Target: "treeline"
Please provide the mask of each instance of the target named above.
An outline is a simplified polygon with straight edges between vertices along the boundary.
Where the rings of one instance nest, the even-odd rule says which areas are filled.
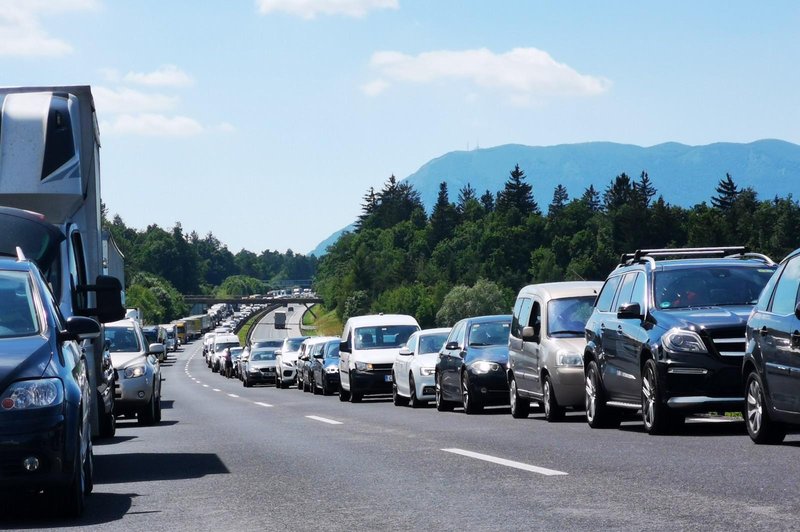
[[[276,283],[283,280],[312,278],[316,271],[317,257],[294,254],[290,249],[285,253],[268,250],[258,254],[244,249],[234,254],[211,233],[202,238],[195,232],[186,233],[179,222],[169,232],[156,225],[150,225],[143,231],[128,227],[118,214],[109,220],[103,206],[103,226],[110,231],[125,258],[126,292],[128,306],[142,308],[148,322],[157,323],[168,321],[185,315],[189,310],[183,299],[184,294],[210,294],[224,296],[248,295],[267,292]]]
[[[709,200],[688,209],[668,204],[658,193],[646,171],[636,178],[620,173],[601,191],[590,186],[571,199],[568,189],[558,184],[548,205],[541,208],[523,171],[518,165],[510,173],[503,189],[494,195],[489,190],[480,195],[469,184],[460,190],[453,202],[445,182],[441,183],[437,201],[428,217],[417,192],[409,185],[391,176],[380,191],[367,191],[355,231],[343,235],[320,261],[316,282],[317,291],[342,318],[362,312],[399,312],[415,315],[423,326],[448,325],[453,319],[453,310],[441,307],[451,289],[478,286],[478,280],[491,280],[502,295],[504,312],[508,312],[515,292],[527,283],[567,280],[603,280],[616,265],[622,253],[641,248],[742,245],[778,260],[800,244],[800,206],[790,195],[761,200],[754,189],[740,189],[729,174],[719,181]]]

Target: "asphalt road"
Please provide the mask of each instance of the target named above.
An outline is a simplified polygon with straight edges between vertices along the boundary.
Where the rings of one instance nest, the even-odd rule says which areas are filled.
[[[488,409],[484,415],[467,416],[460,410],[441,414],[432,407],[420,409],[394,407],[389,398],[369,399],[360,404],[341,403],[335,398],[264,386],[244,388],[239,381],[212,374],[204,364],[199,341],[185,347],[165,368],[163,422],[156,427],[140,427],[133,421],[121,421],[116,438],[95,447],[96,484],[83,519],[72,523],[48,517],[36,500],[3,507],[0,528],[78,528],[88,530],[111,526],[125,530],[577,530],[617,529],[636,530],[784,530],[800,528],[800,438],[792,434],[781,447],[755,447],[744,432],[743,422],[691,420],[680,436],[654,437],[644,434],[640,421],[625,422],[621,430],[591,430],[580,413],[569,414],[565,422],[549,425],[538,412],[523,420],[512,419],[507,408]]]

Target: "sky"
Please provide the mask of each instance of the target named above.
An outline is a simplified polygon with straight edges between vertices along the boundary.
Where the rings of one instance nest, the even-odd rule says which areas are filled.
[[[427,162],[446,153],[513,143],[540,146],[604,140],[646,146],[672,141],[693,145],[775,138],[800,144],[800,38],[800,3],[793,1],[752,2],[733,0],[683,1],[379,0],[0,0],[0,86],[90,84],[95,98],[101,138],[102,198],[110,211],[138,230],[155,223],[169,231],[179,221],[186,232],[212,233],[233,252],[274,250],[306,253],[334,231],[352,222],[359,214],[362,197],[371,186],[379,189],[390,175],[405,178]]]

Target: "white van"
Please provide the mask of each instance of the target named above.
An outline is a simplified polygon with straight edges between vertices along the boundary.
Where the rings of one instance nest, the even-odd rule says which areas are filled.
[[[414,317],[406,315],[386,315],[380,314],[354,317],[348,319],[344,327],[340,349],[340,401],[360,402],[365,394],[387,394],[392,392],[392,366],[400,348],[404,346],[410,336],[421,328]]]

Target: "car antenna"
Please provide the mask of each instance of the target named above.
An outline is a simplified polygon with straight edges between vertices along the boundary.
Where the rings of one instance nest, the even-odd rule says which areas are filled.
[[[27,260],[21,247],[17,246],[16,249],[17,260],[22,261]]]

